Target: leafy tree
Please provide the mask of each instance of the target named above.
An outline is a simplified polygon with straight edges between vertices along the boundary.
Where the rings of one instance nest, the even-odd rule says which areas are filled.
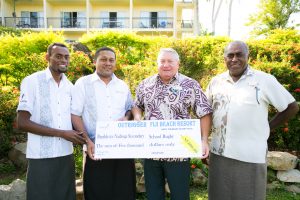
[[[256,14],[250,15],[249,22],[245,25],[250,25],[254,26],[253,34],[257,35],[266,34],[271,30],[277,29],[294,28],[293,26],[289,27],[288,26],[288,22],[290,18],[291,14],[296,13],[300,11],[300,0],[260,0],[259,7],[259,12]]]

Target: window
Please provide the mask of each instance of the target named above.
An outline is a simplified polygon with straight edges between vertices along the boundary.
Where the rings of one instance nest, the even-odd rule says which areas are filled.
[[[25,27],[38,28],[43,27],[43,12],[35,12],[25,11],[21,11],[21,18],[19,22],[19,25],[24,28]]]
[[[86,25],[85,17],[85,13],[83,12],[61,12],[61,27],[66,28],[78,28],[85,27]]]
[[[148,12],[142,11],[141,13],[140,28],[166,28],[167,24],[167,13],[166,11],[154,12]]]
[[[125,12],[101,12],[100,14],[101,18],[100,19],[100,23],[102,28],[117,28],[124,27],[125,19]]]

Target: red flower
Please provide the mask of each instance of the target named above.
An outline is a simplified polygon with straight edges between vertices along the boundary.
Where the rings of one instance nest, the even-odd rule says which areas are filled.
[[[284,127],[286,128],[283,128],[283,130],[286,134],[289,130],[288,127]]]
[[[300,88],[297,88],[293,91],[295,92],[299,92],[300,94]]]
[[[195,169],[196,167],[195,163],[194,165],[193,163],[191,166],[192,169]]]

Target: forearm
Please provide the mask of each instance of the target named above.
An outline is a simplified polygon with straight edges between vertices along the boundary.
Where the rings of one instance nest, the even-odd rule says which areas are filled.
[[[74,129],[78,131],[83,135],[85,139],[89,139],[88,134],[84,125],[83,121],[81,117],[73,114],[71,114],[71,119]]]
[[[211,129],[212,119],[211,114],[208,114],[200,118],[201,133],[202,135],[202,141],[208,141],[208,137]]]
[[[269,125],[271,130],[279,126],[291,118],[296,115],[299,110],[299,106],[298,106],[297,102],[292,102],[294,103],[289,104],[287,108],[284,111],[280,112],[279,112],[270,120]]]
[[[47,127],[32,121],[30,118],[31,115],[27,112],[23,111],[21,111],[17,113],[17,125],[18,129],[23,131],[28,132],[39,135],[44,136],[48,136],[63,137],[65,130],[63,130]]]

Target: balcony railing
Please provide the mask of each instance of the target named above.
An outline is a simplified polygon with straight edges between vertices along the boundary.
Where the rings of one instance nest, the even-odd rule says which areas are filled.
[[[68,18],[64,18],[50,17],[48,18],[47,19],[47,24],[48,28],[52,27],[53,28],[86,28],[86,18],[84,17]]]
[[[173,28],[173,18],[133,18],[133,28],[151,29],[157,29],[155,28],[164,29],[168,29]]]
[[[193,27],[193,20],[182,20],[180,21],[181,25],[181,28],[186,29],[194,28]]]
[[[5,26],[8,27],[25,28],[44,28],[44,18],[42,17],[35,17],[37,18],[29,17],[5,17]]]
[[[158,29],[161,31],[169,31],[175,27],[188,30],[193,28],[193,20],[183,20],[177,21],[174,26],[172,17],[163,17],[151,18],[135,17],[132,22],[133,29],[140,29],[149,30]],[[47,28],[64,29],[87,29],[87,18],[83,17],[72,18],[50,17],[47,20]],[[89,28],[96,29],[130,29],[130,20],[127,16],[127,18],[118,18],[115,20],[108,18],[89,18]],[[40,18],[10,17],[5,17],[4,25],[8,27],[25,28],[44,28],[44,18]]]
[[[129,19],[128,17],[126,18],[118,18],[114,19],[108,18],[90,18],[89,23],[89,27],[92,28],[129,28]]]

